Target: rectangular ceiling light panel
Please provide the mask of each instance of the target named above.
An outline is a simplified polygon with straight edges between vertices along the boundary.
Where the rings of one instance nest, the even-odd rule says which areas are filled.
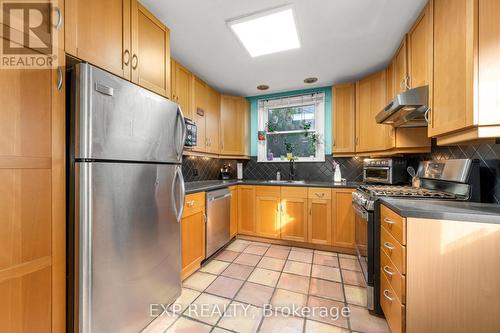
[[[235,34],[252,57],[260,56],[288,50],[300,48],[300,43],[296,26],[293,8],[291,6],[287,6],[228,21],[228,25]]]

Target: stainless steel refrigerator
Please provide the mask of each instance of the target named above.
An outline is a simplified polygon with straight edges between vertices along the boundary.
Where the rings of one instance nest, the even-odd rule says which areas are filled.
[[[68,329],[80,332],[138,332],[154,319],[150,314],[150,304],[170,304],[181,294],[180,221],[185,193],[181,165],[185,134],[184,118],[178,105],[165,98],[85,63],[80,63],[71,67],[68,83],[70,87],[69,106],[70,126],[69,201],[69,280],[69,321]]]

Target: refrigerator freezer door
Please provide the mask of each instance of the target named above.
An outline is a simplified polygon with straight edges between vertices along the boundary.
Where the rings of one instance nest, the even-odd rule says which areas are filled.
[[[181,161],[185,137],[185,127],[183,115],[178,105],[165,98],[120,78],[85,63],[76,64],[74,73],[75,85],[71,116],[74,128],[75,154],[75,159],[89,159],[177,163]]]
[[[173,203],[181,205],[182,186],[176,178],[178,165],[153,164],[80,162],[75,164],[76,200],[75,204],[75,231],[79,234],[75,260],[78,264],[77,284],[79,292],[78,301],[79,333],[118,332],[138,332],[154,319],[150,314],[150,304],[170,304],[180,295],[181,289],[180,272],[181,268],[180,237],[180,224],[176,217],[179,207],[173,207]]]

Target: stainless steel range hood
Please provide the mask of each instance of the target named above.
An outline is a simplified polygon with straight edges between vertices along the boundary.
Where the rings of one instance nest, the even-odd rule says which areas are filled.
[[[377,123],[391,125],[395,127],[424,127],[428,125],[427,116],[428,106],[428,86],[422,86],[404,92],[400,94],[392,101],[380,112],[377,114],[376,119]]]

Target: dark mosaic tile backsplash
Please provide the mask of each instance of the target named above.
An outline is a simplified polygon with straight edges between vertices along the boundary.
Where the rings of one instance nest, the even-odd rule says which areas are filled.
[[[419,160],[438,159],[445,159],[468,158],[479,159],[481,166],[481,185],[482,201],[500,203],[500,144],[478,144],[476,145],[465,145],[446,147],[433,146],[431,153],[427,154],[408,156],[409,164],[417,164]],[[236,160],[227,160],[197,157],[186,157],[183,162],[182,170],[186,181],[195,181],[220,179],[220,168],[225,164],[229,164],[232,168],[232,178],[236,178]],[[276,178],[276,173],[279,169],[282,179],[288,178],[288,163],[257,163],[255,156],[248,160],[238,161],[244,163],[244,179],[258,179],[267,180]],[[332,156],[326,156],[326,161],[322,163],[296,163],[296,179],[320,181],[329,181],[333,179]],[[334,158],[341,165],[342,177],[349,181],[362,181],[362,158]]]

